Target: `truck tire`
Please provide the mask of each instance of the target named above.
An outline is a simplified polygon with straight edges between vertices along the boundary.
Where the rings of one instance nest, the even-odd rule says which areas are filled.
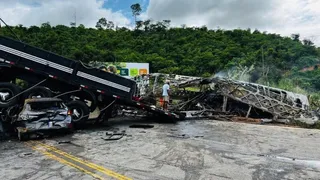
[[[51,90],[43,86],[38,86],[36,87],[35,87],[31,89],[24,93],[24,98],[27,99],[34,97],[32,96],[48,97],[52,97],[52,93]]]
[[[89,98],[90,96],[89,100],[91,101],[90,110],[92,113],[97,107],[98,101],[96,95],[90,91],[85,91],[87,94],[88,92]]]
[[[83,123],[88,120],[90,111],[88,106],[83,102],[82,101],[74,100],[76,101],[71,101],[67,103],[66,104],[69,109],[72,113],[72,117],[73,123],[78,124],[79,124]]]
[[[20,88],[17,86],[11,83],[0,83],[0,108],[7,108],[16,104],[19,102],[19,97],[17,97],[9,101],[6,100],[8,100],[16,95],[20,93]]]
[[[91,101],[91,105],[89,106],[90,112],[94,112],[92,111],[96,110],[98,102],[97,98],[95,94],[89,90],[83,89],[83,90],[77,93],[74,93],[74,95],[80,97],[80,100],[84,101],[85,99]]]

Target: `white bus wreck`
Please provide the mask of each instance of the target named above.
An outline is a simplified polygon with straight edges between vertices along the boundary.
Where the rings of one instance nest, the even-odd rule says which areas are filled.
[[[310,110],[310,104],[307,96],[276,88],[266,86],[258,84],[241,81],[237,81],[225,78],[216,77],[212,78],[206,78],[155,73],[147,75],[139,76],[135,78],[138,84],[140,97],[142,102],[156,105],[159,99],[163,82],[169,80],[171,88],[171,93],[170,110],[180,114],[187,118],[198,118],[211,117],[215,115],[230,114],[237,116],[268,119],[271,121],[278,121],[283,122],[283,119],[290,120],[298,120],[310,123],[313,123],[318,120],[318,116],[314,112]]]

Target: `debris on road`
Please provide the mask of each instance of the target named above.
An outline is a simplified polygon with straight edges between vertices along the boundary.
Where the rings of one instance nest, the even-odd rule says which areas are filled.
[[[147,129],[155,127],[153,126],[155,125],[141,124],[135,124],[128,126],[131,128],[140,128]]]
[[[71,141],[59,141],[58,144],[71,144]]]
[[[263,123],[262,119],[247,118],[245,117],[235,117],[231,118],[233,122],[244,122],[256,124],[260,124]]]
[[[33,155],[33,153],[31,152],[27,152],[29,153],[23,153],[18,155],[18,157],[22,158]]]
[[[69,140],[65,141],[59,141],[58,144],[70,144],[77,147],[84,147],[78,144],[76,144]]]
[[[181,134],[183,135],[168,135],[168,137],[180,138],[185,139],[189,138],[191,137],[185,134]]]
[[[185,134],[178,135],[172,134],[166,136],[170,137],[179,138],[185,139],[194,137],[195,138],[202,138],[205,136],[201,135],[198,135],[192,136]]]
[[[125,130],[124,130],[120,132],[106,132],[106,138],[102,138],[103,140],[108,141],[113,141],[122,139],[126,134]]]

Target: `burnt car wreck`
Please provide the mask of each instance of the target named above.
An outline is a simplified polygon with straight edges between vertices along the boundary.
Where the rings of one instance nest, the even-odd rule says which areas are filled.
[[[239,117],[263,119],[267,122],[275,121],[282,122],[293,120],[298,120],[311,124],[319,120],[317,113],[311,111],[308,99],[306,95],[299,94],[287,91],[258,84],[218,77],[208,78],[194,77],[177,75],[161,74],[158,73],[145,76],[135,77],[139,88],[140,100],[145,103],[156,104],[161,96],[161,91],[164,81],[170,81],[171,94],[170,95],[170,110],[179,114],[184,118],[219,118],[218,116],[230,117],[234,116]]]

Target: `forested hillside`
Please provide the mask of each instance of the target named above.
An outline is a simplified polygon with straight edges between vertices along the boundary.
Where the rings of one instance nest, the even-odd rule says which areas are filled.
[[[76,60],[80,60],[84,62],[95,61],[103,61],[146,62],[151,63],[151,71],[156,72],[173,73],[198,76],[211,76],[218,72],[238,67],[254,67],[250,73],[250,81],[264,83],[278,84],[281,81],[290,79],[294,84],[303,86],[303,88],[312,89],[320,89],[320,73],[318,69],[312,72],[299,73],[299,70],[307,66],[311,66],[319,63],[319,48],[316,48],[310,40],[301,40],[297,34],[290,37],[282,37],[277,34],[270,34],[256,30],[242,30],[238,29],[232,30],[210,30],[205,27],[188,27],[182,26],[178,28],[170,28],[170,20],[165,20],[161,22],[141,21],[137,21],[137,27],[133,30],[115,27],[113,23],[102,18],[97,23],[97,28],[86,28],[83,24],[75,27],[74,23],[71,27],[60,25],[51,27],[50,23],[45,23],[40,26],[23,27],[22,25],[12,27],[15,33],[19,36],[21,40],[30,44]],[[0,34],[17,39],[7,27],[0,28]]]

